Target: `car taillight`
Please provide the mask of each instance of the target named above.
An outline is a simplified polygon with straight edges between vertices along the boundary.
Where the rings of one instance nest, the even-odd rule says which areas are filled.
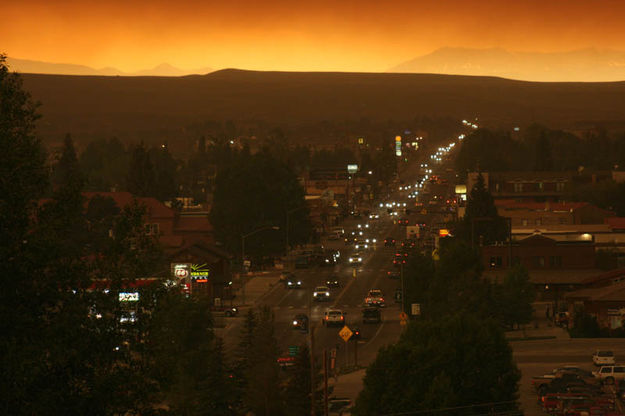
[[[341,320],[344,320],[344,318],[345,317],[341,316]]]

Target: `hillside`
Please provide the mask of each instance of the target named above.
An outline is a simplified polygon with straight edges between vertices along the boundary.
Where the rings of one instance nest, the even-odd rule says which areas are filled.
[[[154,140],[174,140],[185,135],[189,126],[209,121],[260,122],[271,125],[295,126],[322,121],[338,122],[367,118],[373,121],[397,120],[403,121],[422,116],[464,118],[478,116],[482,123],[494,125],[524,125],[533,121],[545,123],[553,127],[573,128],[598,122],[611,127],[625,125],[625,82],[611,83],[538,83],[515,81],[500,78],[419,74],[320,73],[261,72],[234,70],[223,70],[200,76],[172,77],[115,77],[95,76],[23,75],[25,87],[42,103],[40,130],[45,139],[58,138],[68,131],[80,139],[117,136],[123,139],[150,138]]]

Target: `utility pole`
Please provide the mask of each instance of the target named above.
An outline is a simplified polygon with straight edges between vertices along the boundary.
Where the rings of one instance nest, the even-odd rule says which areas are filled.
[[[309,328],[309,336],[310,362],[310,366],[311,400],[311,416],[315,416],[315,376],[314,353],[314,331],[315,327],[312,323],[312,317],[311,313],[312,309],[311,300],[310,294],[308,298],[309,320],[310,323]]]
[[[329,412],[328,405],[328,364],[327,349],[324,349],[323,354],[323,358],[324,364],[323,362],[324,372],[324,416],[328,416],[328,410]]]
[[[403,257],[402,259],[402,263],[400,263],[400,271],[401,291],[401,308],[402,312],[405,312],[405,297],[404,276],[404,268]]]

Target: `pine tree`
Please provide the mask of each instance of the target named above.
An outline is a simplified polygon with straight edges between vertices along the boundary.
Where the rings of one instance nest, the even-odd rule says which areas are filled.
[[[146,197],[155,195],[155,175],[154,166],[151,160],[149,153],[142,142],[136,146],[132,152],[126,183],[126,189],[135,196]]]

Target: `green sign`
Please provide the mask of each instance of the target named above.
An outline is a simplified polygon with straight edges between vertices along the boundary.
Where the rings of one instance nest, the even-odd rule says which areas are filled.
[[[289,346],[288,349],[289,356],[297,356],[299,351],[299,346]]]

